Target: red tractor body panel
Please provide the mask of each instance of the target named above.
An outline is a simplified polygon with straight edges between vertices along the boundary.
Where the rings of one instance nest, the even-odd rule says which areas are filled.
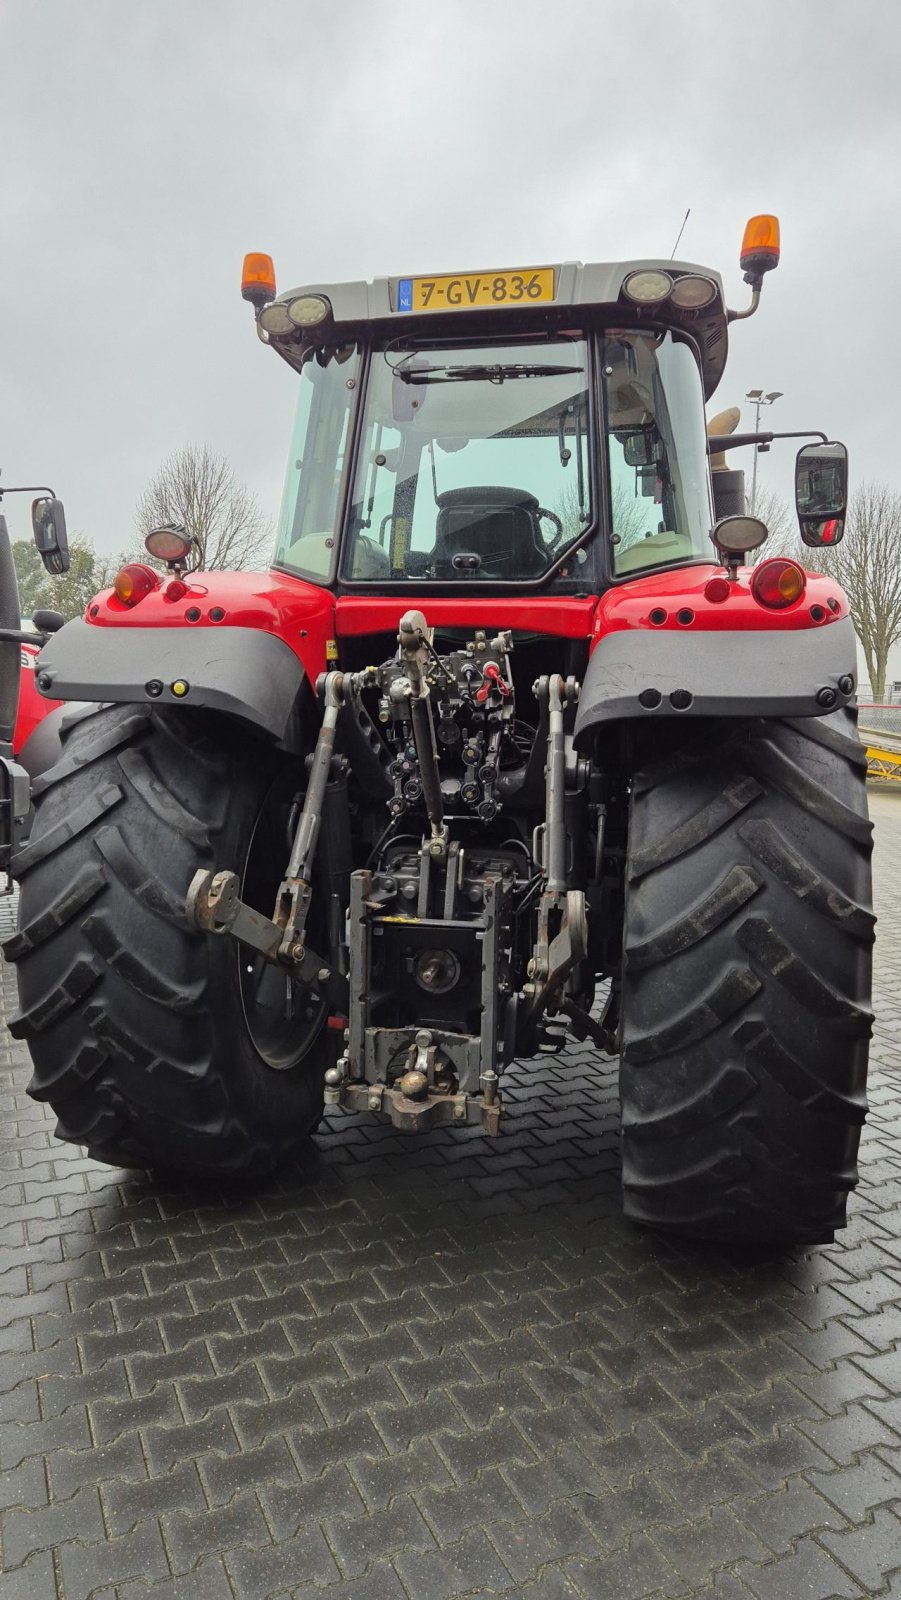
[[[778,611],[756,601],[750,587],[751,569],[741,568],[724,601],[711,600],[704,591],[711,579],[723,579],[723,568],[713,563],[655,572],[611,587],[603,595],[578,598],[546,595],[484,594],[449,596],[424,593],[336,595],[309,582],[278,571],[262,574],[217,571],[190,578],[186,593],[170,600],[165,577],[159,588],[130,607],[121,603],[111,589],[97,596],[86,612],[86,622],[103,627],[214,629],[222,625],[269,633],[282,640],[298,656],[311,683],[333,662],[341,640],[395,632],[399,612],[411,607],[426,610],[433,627],[505,629],[565,639],[587,639],[592,650],[603,637],[622,630],[792,632],[823,628],[848,616],[848,600],[834,580],[810,573],[801,599]],[[42,700],[35,691],[32,674],[25,670],[20,708],[21,742],[55,701]]]
[[[594,644],[603,636],[625,629],[646,629],[655,632],[670,630],[780,632],[820,628],[848,616],[848,600],[836,581],[808,572],[805,591],[798,600],[782,609],[769,608],[755,599],[750,588],[752,568],[741,568],[724,601],[712,601],[704,591],[711,579],[723,579],[723,567],[712,564],[655,572],[644,577],[635,577],[606,591],[597,603],[594,619]]]
[[[551,637],[586,638],[591,636],[597,598],[557,598],[549,596],[482,595],[450,597],[419,593],[376,597],[342,596],[336,602],[336,628],[338,638],[396,632],[399,613],[412,608],[426,611],[431,625],[475,630],[505,628],[520,632],[537,632]]]
[[[278,636],[296,654],[313,684],[329,660],[328,643],[335,638],[335,600],[332,594],[305,581],[281,573],[261,574],[246,572],[218,571],[190,576],[186,592],[174,600],[167,597],[169,582],[164,576],[160,587],[133,605],[125,606],[110,589],[96,596],[87,609],[84,620],[94,625],[106,627],[213,629],[219,626],[242,627]]]
[[[39,651],[32,645],[23,645],[21,652],[21,667],[18,706],[13,745],[15,756],[19,755],[32,732],[48,713],[63,702],[42,696],[38,693],[35,683],[35,662]]]
[[[510,628],[517,632],[538,632],[553,638],[591,638],[592,649],[603,636],[625,629],[724,631],[795,631],[826,626],[849,615],[848,601],[839,586],[830,579],[809,573],[805,592],[799,600],[780,611],[766,607],[754,598],[750,586],[751,569],[741,569],[725,601],[712,601],[704,591],[711,578],[723,579],[723,568],[713,563],[633,578],[606,591],[602,596],[578,599],[543,596],[482,596],[453,598],[431,595],[403,596],[402,606],[425,610],[432,625],[468,628]],[[336,605],[335,638],[393,632],[396,626],[400,597],[339,596]]]

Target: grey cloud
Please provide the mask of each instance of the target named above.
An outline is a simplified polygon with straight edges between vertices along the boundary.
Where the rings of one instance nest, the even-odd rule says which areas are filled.
[[[899,14],[875,0],[760,0],[754,8],[723,0],[443,0],[332,0],[158,0],[142,6],[114,0],[7,0],[0,23],[4,78],[0,117],[3,234],[0,459],[6,482],[48,478],[67,501],[71,524],[111,551],[129,540],[137,494],[167,451],[194,440],[224,451],[274,514],[290,427],[295,380],[258,343],[236,285],[245,249],[269,249],[284,284],[423,269],[668,254],[687,205],[693,209],[680,254],[722,269],[735,304],[744,300],[736,254],[745,217],[766,209],[781,215],[785,255],[754,322],[733,328],[731,362],[715,406],[740,401],[747,387],[784,390],[773,425],[822,428],[847,439],[855,477],[898,480],[896,395],[901,344],[893,296],[900,242]],[[789,495],[792,453],[786,445],[759,460],[761,481]],[[14,532],[24,533],[24,508],[7,502]]]

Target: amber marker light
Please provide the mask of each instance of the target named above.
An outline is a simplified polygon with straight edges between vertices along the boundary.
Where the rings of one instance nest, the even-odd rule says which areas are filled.
[[[752,595],[758,603],[770,609],[782,609],[797,602],[804,594],[806,589],[806,574],[799,564],[787,558],[772,558],[760,564],[753,573],[750,585]]]
[[[778,219],[771,215],[760,215],[751,218],[745,227],[740,254],[740,264],[743,271],[751,277],[757,277],[777,266],[780,258],[780,232]]]
[[[113,583],[113,590],[122,604],[130,607],[135,605],[143,598],[158,587],[158,576],[152,569],[141,563],[128,563],[117,573]]]
[[[269,255],[261,253],[247,253],[244,258],[241,285],[241,293],[243,298],[255,304],[258,308],[276,297],[276,281],[273,260]]]

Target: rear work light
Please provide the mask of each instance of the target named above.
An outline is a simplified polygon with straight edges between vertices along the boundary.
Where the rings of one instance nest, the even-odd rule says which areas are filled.
[[[127,606],[134,606],[143,598],[158,587],[159,580],[157,574],[149,567],[141,563],[128,563],[117,573],[113,583],[114,592],[121,603]]]
[[[787,558],[772,558],[760,564],[753,573],[750,585],[752,595],[758,603],[771,609],[783,609],[795,603],[804,595],[806,588],[806,575],[803,568],[796,562]]]
[[[697,310],[707,306],[715,299],[717,292],[716,284],[710,280],[696,275],[688,275],[677,280],[674,285],[671,296],[672,303],[682,309]]]
[[[259,315],[259,323],[266,333],[277,336],[282,336],[293,333],[295,325],[289,314],[288,306],[284,302],[274,301],[262,308]]]
[[[629,275],[623,283],[622,292],[635,303],[641,305],[656,305],[667,299],[673,289],[673,280],[667,272],[654,269],[645,269]]]
[[[190,554],[192,547],[192,539],[183,529],[174,525],[163,525],[151,531],[145,538],[145,548],[155,559],[168,563],[184,563]]]
[[[287,303],[288,317],[293,325],[300,328],[315,326],[325,320],[331,312],[330,302],[323,296],[315,294],[297,296]]]

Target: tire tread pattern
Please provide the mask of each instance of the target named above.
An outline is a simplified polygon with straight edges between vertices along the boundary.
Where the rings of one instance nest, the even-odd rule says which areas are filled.
[[[61,755],[40,786],[31,838],[19,856],[20,927],[5,949],[17,966],[20,1008],[9,1025],[14,1036],[28,1040],[34,1070],[28,1093],[54,1107],[58,1137],[85,1145],[97,1159],[194,1173],[264,1175],[299,1149],[321,1113],[325,1050],[319,1041],[295,1064],[273,1072],[256,1052],[246,1024],[238,983],[241,955],[232,940],[203,935],[187,926],[183,900],[194,871],[216,865],[241,867],[260,808],[284,758],[262,744],[250,746],[225,720],[197,710],[106,706],[61,724]]]
[[[621,1076],[624,1207],[628,1216],[647,1225],[714,1237],[803,1244],[828,1241],[845,1222],[847,1197],[856,1182],[856,1152],[866,1112],[866,1045],[871,1030],[870,975],[874,923],[870,878],[871,826],[867,818],[864,757],[852,709],[823,718],[743,723],[676,751],[648,749],[633,787],[625,915]]]

